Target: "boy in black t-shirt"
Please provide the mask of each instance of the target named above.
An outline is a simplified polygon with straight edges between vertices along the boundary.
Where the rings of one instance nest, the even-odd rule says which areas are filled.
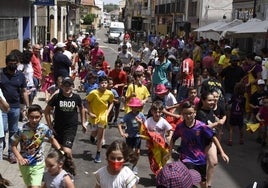
[[[73,143],[75,138],[78,125],[78,113],[77,109],[79,108],[81,119],[82,124],[83,132],[87,132],[86,131],[85,119],[83,111],[84,111],[81,98],[78,94],[73,93],[73,87],[74,85],[72,79],[67,77],[62,80],[62,88],[59,93],[54,95],[48,103],[45,109],[45,116],[47,123],[50,128],[54,130],[57,141],[62,145],[63,151],[71,155],[72,154],[72,150]],[[51,118],[50,113],[54,108],[54,124],[53,126]]]

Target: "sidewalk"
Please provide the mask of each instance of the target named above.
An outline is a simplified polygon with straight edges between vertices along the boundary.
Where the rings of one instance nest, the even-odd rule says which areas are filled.
[[[27,187],[25,186],[21,175],[18,167],[18,163],[16,164],[10,164],[7,160],[7,147],[4,151],[4,157],[3,155],[4,160],[2,161],[0,161],[0,172],[4,178],[9,180],[12,184],[13,185],[9,187],[23,188]],[[45,97],[43,92],[38,92],[37,95],[34,100],[33,104],[38,104],[44,109],[46,105],[45,101],[39,100]],[[50,149],[50,143],[45,143],[45,155],[47,154]],[[41,121],[41,122],[45,123],[45,118],[43,117]],[[19,121],[19,126],[20,126],[24,123],[20,122]]]

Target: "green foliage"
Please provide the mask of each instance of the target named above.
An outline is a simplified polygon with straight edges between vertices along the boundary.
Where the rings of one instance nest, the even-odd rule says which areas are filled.
[[[119,6],[115,4],[107,4],[105,5],[104,6],[104,10],[108,13],[112,11],[120,9],[119,8]]]
[[[86,25],[91,25],[94,20],[96,16],[95,14],[87,14],[83,19],[84,22],[82,23]]]

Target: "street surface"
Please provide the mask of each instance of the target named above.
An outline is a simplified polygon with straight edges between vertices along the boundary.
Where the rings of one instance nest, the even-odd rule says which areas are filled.
[[[256,134],[251,134],[245,131],[245,145],[239,145],[238,129],[237,131],[236,129],[234,135],[238,137],[233,139],[233,146],[227,146],[227,142],[226,138],[227,134],[227,129],[225,129],[222,141],[222,145],[226,153],[230,158],[230,163],[226,165],[219,155],[219,163],[217,167],[212,186],[215,188],[244,188],[255,181],[261,181],[267,178],[260,168],[260,165],[257,160],[259,152],[261,151],[261,146],[255,142]],[[94,159],[96,152],[96,146],[90,143],[89,138],[90,132],[83,134],[81,127],[79,127],[73,149],[73,153],[75,164],[76,164],[77,174],[75,178],[75,184],[77,188],[91,188],[95,187],[95,180],[92,173],[101,167],[107,164],[105,158],[105,148],[103,148],[101,153],[102,163],[94,163]],[[155,187],[155,178],[149,167],[149,164],[146,152],[145,141],[142,141],[141,156],[137,166],[139,171],[138,176],[141,178],[137,187],[140,188],[146,187],[149,188]],[[107,44],[107,38],[105,35],[107,29],[102,29],[97,32],[96,36],[101,48],[104,50],[106,59],[110,64],[112,69],[114,67],[114,63],[117,55],[117,44]],[[117,129],[115,126],[106,129],[105,138],[106,144],[110,144],[113,140],[121,138]],[[150,103],[145,106],[145,114],[147,113]],[[85,93],[80,93],[81,97],[85,97]]]

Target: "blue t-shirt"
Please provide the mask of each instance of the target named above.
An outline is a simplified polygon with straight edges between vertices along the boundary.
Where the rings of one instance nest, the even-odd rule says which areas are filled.
[[[93,90],[98,88],[98,84],[96,83],[92,84],[89,84],[87,81],[84,85],[84,90],[86,91],[86,95],[87,95]]]
[[[214,135],[213,131],[206,125],[202,122],[197,120],[194,121],[196,121],[194,126],[190,128],[185,125],[185,121],[177,125],[177,126],[171,139],[175,142],[178,138],[181,138],[181,145],[180,149],[181,159],[184,163],[192,163],[195,165],[204,165],[206,164],[206,160],[205,147],[210,144]]]
[[[139,114],[134,114],[132,111],[128,113],[122,118],[121,123],[125,123],[126,124],[126,128],[125,132],[130,136],[128,137],[140,137],[140,128],[139,124],[136,119],[136,116],[143,121],[147,120],[146,119],[143,113],[141,112],[137,113]]]
[[[20,107],[20,103],[21,95],[22,95],[21,90],[27,87],[26,83],[26,79],[23,73],[19,71],[15,71],[17,72],[13,75],[8,74],[6,68],[4,68],[2,73],[0,75],[0,87],[2,90],[3,94],[11,108],[18,108]]]
[[[171,62],[167,59],[163,60],[166,62],[160,64],[159,60],[156,61],[155,64],[153,76],[152,81],[153,79],[153,84],[155,85],[160,84],[164,84],[168,82],[168,75],[172,70],[172,66]]]

